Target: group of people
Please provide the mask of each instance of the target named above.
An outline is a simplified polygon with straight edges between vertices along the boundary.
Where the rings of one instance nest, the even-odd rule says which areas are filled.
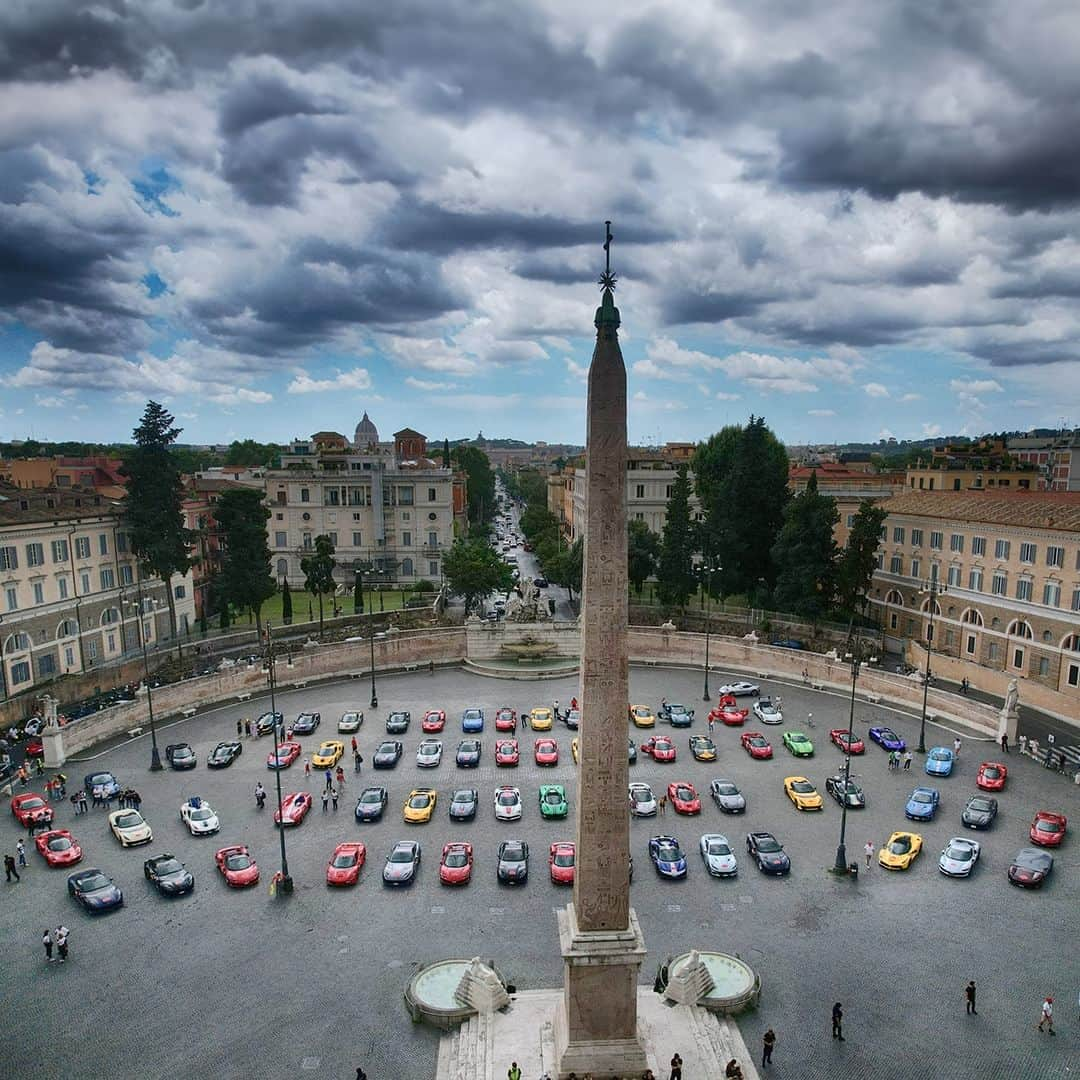
[[[904,770],[909,770],[913,757],[911,750],[906,750],[902,752],[898,750],[894,750],[889,752],[888,763],[888,767],[890,771],[896,771],[901,769],[901,765]]]
[[[69,944],[70,930],[62,924],[53,931],[47,928],[44,930],[42,940],[47,962],[51,963],[57,960],[61,964],[67,961],[69,953]],[[58,954],[57,958],[53,956],[54,944]]]

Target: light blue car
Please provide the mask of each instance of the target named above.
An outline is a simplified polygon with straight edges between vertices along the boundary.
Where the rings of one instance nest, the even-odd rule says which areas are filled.
[[[484,714],[482,709],[476,707],[464,709],[462,716],[462,729],[464,733],[478,733],[483,731],[484,727]]]
[[[907,819],[922,821],[929,821],[933,819],[938,808],[940,799],[937,789],[925,787],[916,787],[906,803],[905,812]]]
[[[934,747],[929,751],[925,764],[925,771],[928,775],[943,776],[949,776],[952,771],[955,758],[952,750],[945,747]]]

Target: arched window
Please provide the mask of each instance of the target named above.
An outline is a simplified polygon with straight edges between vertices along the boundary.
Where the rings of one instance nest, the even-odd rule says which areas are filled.
[[[120,611],[116,608],[110,607],[101,612],[100,623],[103,626],[111,625],[120,621]]]
[[[1033,640],[1033,631],[1029,624],[1023,620],[1014,620],[1008,628],[1007,635],[1029,640]]]
[[[1062,650],[1080,652],[1080,634],[1072,634],[1065,637],[1061,643]]]
[[[904,606],[904,599],[902,593],[898,590],[894,589],[889,591],[885,599],[886,604],[902,607]]]
[[[962,622],[969,625],[982,627],[984,624],[984,620],[979,611],[974,608],[967,608],[962,615]]]
[[[23,652],[28,652],[31,647],[31,641],[29,635],[23,632],[15,632],[7,637],[4,646],[4,655],[12,655]]]
[[[414,576],[413,560],[410,558],[404,558],[401,562],[400,572],[401,576],[406,577]]]
[[[929,613],[931,601],[929,597],[921,604],[921,610],[924,614]],[[941,615],[941,605],[935,600],[933,600],[934,612],[935,617]]]
[[[277,574],[279,578],[283,578],[287,577],[288,571],[288,560],[284,558],[279,558],[277,561]]]

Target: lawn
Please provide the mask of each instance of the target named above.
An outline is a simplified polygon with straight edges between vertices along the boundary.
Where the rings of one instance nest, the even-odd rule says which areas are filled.
[[[410,597],[423,595],[403,590],[387,590],[377,591],[373,594],[365,590],[364,597],[365,611],[399,611]],[[291,595],[293,616],[292,623],[297,624],[309,621],[309,609],[311,621],[317,622],[319,617],[318,599],[305,591],[293,591]],[[342,615],[353,615],[353,598],[351,593],[343,596],[323,596],[324,619],[332,619],[335,603],[340,606]],[[282,625],[282,597],[280,591],[263,604],[261,615],[264,622],[269,621],[275,625]],[[240,628],[254,626],[254,622],[245,613],[234,616],[233,626]],[[425,594],[430,596],[433,603],[435,594]]]

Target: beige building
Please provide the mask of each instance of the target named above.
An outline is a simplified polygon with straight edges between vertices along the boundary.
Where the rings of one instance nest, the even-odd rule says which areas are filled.
[[[1002,438],[988,437],[973,443],[951,444],[935,447],[928,461],[920,460],[906,471],[906,485],[911,490],[940,491],[991,491],[1037,490],[1042,486],[1038,469],[1030,463],[1013,460]]]
[[[92,491],[51,488],[22,489],[0,484],[0,640],[2,647],[0,699],[35,690],[59,677],[108,666],[140,654],[139,598],[141,594],[144,616],[141,621],[148,648],[172,637],[163,583],[155,579],[138,582],[138,568],[121,516],[121,505]],[[180,633],[186,634],[193,626],[195,613],[191,572],[171,581]]]
[[[381,581],[411,583],[424,579],[440,581],[443,557],[465,519],[464,478],[428,457],[426,436],[407,428],[396,433],[391,443],[380,443],[377,430],[365,413],[351,443],[338,432],[320,432],[305,440],[295,440],[281,456],[280,468],[265,470],[266,502],[272,514],[267,525],[274,573],[299,588],[305,579],[299,563],[314,548],[315,537],[328,534],[335,547],[341,584],[352,585],[352,567],[358,562],[373,564]]]
[[[841,548],[847,547],[850,530],[861,503],[867,498],[877,502],[904,491],[905,481],[904,474],[900,472],[879,473],[862,468],[860,463],[855,469],[846,464],[825,462],[817,465],[799,465],[790,467],[788,487],[795,496],[805,491],[811,475],[816,474],[819,494],[835,498],[839,519],[833,531],[837,545]]]
[[[935,651],[1032,680],[1065,693],[1073,693],[1080,713],[1080,494],[1047,492],[1013,493],[923,491],[895,496],[885,504],[888,510],[870,601],[883,626],[889,647],[899,650],[906,639],[927,640],[930,598],[926,586],[933,579],[946,586],[935,611],[933,637]]]

